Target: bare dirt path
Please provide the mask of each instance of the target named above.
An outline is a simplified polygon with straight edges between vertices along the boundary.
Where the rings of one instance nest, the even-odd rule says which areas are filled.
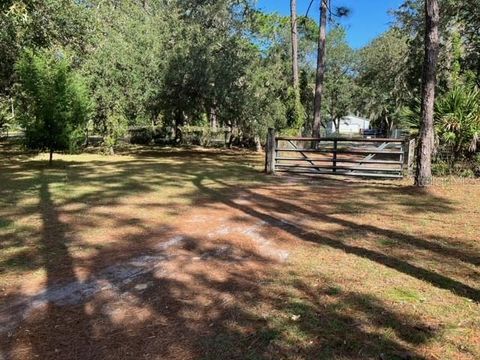
[[[289,253],[270,235],[268,239],[266,234],[268,231],[266,223],[250,216],[233,211],[225,207],[212,211],[192,210],[182,215],[181,224],[175,225],[177,234],[173,235],[171,230],[158,237],[158,242],[150,241],[150,250],[143,255],[139,254],[133,257],[108,266],[88,275],[85,280],[70,282],[59,281],[47,289],[14,299],[0,308],[0,334],[4,335],[15,330],[24,321],[28,322],[36,311],[41,312],[49,305],[58,306],[82,305],[109,292],[125,295],[130,291],[145,291],[151,284],[143,282],[147,276],[154,276],[160,279],[164,277],[175,276],[182,269],[173,269],[176,263],[187,264],[194,270],[196,266],[203,267],[218,263],[229,264],[233,267],[240,265],[249,266],[260,261],[281,263],[287,261]],[[238,200],[238,204],[249,204],[244,198]]]
[[[289,249],[277,239],[279,230],[274,231],[263,221],[206,196],[189,205],[173,205],[167,210],[173,212],[165,218],[165,207],[143,196],[130,196],[114,207],[103,205],[89,207],[79,216],[77,203],[49,210],[44,226],[48,231],[48,249],[56,254],[47,277],[28,276],[8,288],[0,309],[0,333],[2,352],[12,359],[101,359],[138,358],[138,353],[147,358],[197,358],[205,352],[208,336],[226,332],[234,336],[235,330],[222,328],[230,321],[245,317],[240,304],[245,301],[250,303],[258,294],[258,287],[269,268],[288,261]],[[56,237],[61,237],[73,247],[77,244],[87,250],[88,244],[105,246],[91,255],[63,250],[63,242],[59,248]],[[251,206],[248,196],[233,194],[231,200],[243,206]],[[68,224],[69,231],[62,231],[64,224]],[[91,222],[101,228],[90,227]]]

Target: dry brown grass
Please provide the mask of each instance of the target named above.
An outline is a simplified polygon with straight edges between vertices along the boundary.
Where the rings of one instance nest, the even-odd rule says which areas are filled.
[[[0,356],[9,359],[405,359],[480,359],[480,184],[441,183],[428,191],[418,191],[404,182],[267,177],[261,173],[262,157],[254,154],[223,151],[140,149],[112,157],[96,155],[58,156],[54,166],[49,169],[43,156],[29,157],[3,145],[0,162],[0,321],[4,330],[0,337]]]

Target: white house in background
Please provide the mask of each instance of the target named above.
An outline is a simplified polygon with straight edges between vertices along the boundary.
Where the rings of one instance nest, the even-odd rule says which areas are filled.
[[[343,117],[341,120],[340,118],[339,131],[340,134],[351,134],[349,135],[360,134],[364,130],[368,130],[370,127],[370,120],[365,118],[358,117],[356,116],[350,115]],[[335,123],[331,120],[327,122],[326,130],[327,134],[332,134],[336,132]]]

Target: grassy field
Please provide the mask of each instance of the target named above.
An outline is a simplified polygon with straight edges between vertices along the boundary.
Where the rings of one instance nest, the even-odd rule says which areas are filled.
[[[112,157],[94,154],[58,155],[50,168],[44,155],[26,155],[10,144],[0,144],[0,359],[480,359],[480,186],[478,182],[439,181],[431,190],[421,191],[411,187],[408,182],[270,177],[261,174],[263,157],[252,153],[215,150],[160,150],[141,148],[126,150]]]

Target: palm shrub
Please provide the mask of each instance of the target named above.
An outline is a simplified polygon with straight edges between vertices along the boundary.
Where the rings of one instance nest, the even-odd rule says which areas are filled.
[[[478,88],[462,84],[456,86],[437,101],[435,111],[435,116],[436,130],[439,142],[445,149],[449,155],[449,159],[452,165],[461,159],[472,158],[477,151],[480,143],[480,92]]]
[[[19,81],[19,95],[21,111],[20,123],[25,128],[25,143],[27,148],[42,151],[47,150],[50,155],[51,164],[54,151],[63,150],[73,151],[85,141],[85,127],[91,113],[92,105],[87,86],[83,78],[72,69],[70,58],[62,50],[33,50],[29,49],[24,52],[16,64],[16,70]]]
[[[398,118],[399,128],[404,129],[408,129],[411,136],[417,137],[419,133],[420,126],[421,110],[421,103],[419,98],[414,98],[410,101],[410,105],[407,105],[400,107],[397,113]]]

